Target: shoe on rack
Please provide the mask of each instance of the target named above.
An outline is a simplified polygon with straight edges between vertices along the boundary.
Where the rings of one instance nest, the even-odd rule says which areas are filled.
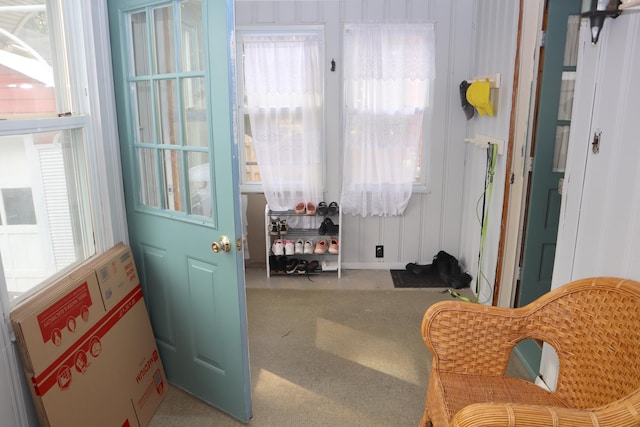
[[[307,215],[315,215],[316,213],[316,207],[314,203],[312,202],[308,202],[306,205],[306,211]]]
[[[272,235],[278,235],[279,231],[279,220],[272,220],[269,229],[269,234]]]
[[[308,261],[304,260],[300,260],[297,266],[297,268],[296,270],[298,274],[305,274],[307,273]]]
[[[319,269],[320,265],[318,261],[317,260],[313,260],[309,262],[307,266],[307,273],[312,273],[316,270]]]
[[[273,242],[272,249],[272,251],[274,255],[279,256],[284,255],[284,245],[281,239],[278,239]]]
[[[279,271],[280,267],[278,257],[275,255],[270,255],[269,258],[269,267],[270,271],[274,272]]]
[[[284,220],[280,220],[278,224],[279,233],[282,235],[286,235],[288,232],[288,228],[287,221],[283,219]]]
[[[313,254],[314,252],[314,244],[312,240],[309,239],[305,241],[303,252],[305,254]]]
[[[306,205],[304,202],[301,202],[297,203],[294,209],[295,214],[305,214],[306,212]]]
[[[294,253],[297,254],[303,254],[304,252],[304,243],[302,239],[298,239],[295,243]]]
[[[314,252],[316,254],[322,254],[326,253],[327,249],[327,241],[324,239],[320,239],[316,244]]]
[[[292,274],[296,272],[298,267],[299,261],[297,258],[291,258],[287,261],[286,265],[285,270],[287,274]]]
[[[284,240],[285,244],[284,245],[285,251],[285,255],[294,255],[295,250],[295,246],[293,241],[291,240]]]
[[[330,243],[328,251],[332,254],[338,254],[339,252],[339,243],[337,239],[330,239]]]
[[[327,233],[326,218],[325,221],[323,221],[319,227],[318,232],[318,234],[322,235],[326,235]]]
[[[283,272],[287,271],[286,270],[286,266],[289,261],[289,257],[283,255],[278,257],[279,263],[279,270]]]
[[[288,257],[282,256],[270,255],[269,260],[270,271],[274,273],[281,273],[286,271],[286,265],[288,261]]]
[[[326,218],[323,222],[324,227],[326,236],[327,235],[337,235],[339,232],[339,226],[333,223],[333,222],[330,218]]]
[[[317,207],[317,213],[321,215],[327,215],[328,213],[328,205],[326,204],[327,203],[323,201],[319,203]]]
[[[335,202],[331,202],[328,206],[327,211],[329,215],[334,215],[338,213],[339,211],[339,207],[337,203]]]

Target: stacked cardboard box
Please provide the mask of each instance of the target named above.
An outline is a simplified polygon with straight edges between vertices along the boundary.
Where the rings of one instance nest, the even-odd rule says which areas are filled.
[[[10,315],[25,372],[29,382],[41,425],[54,427],[93,426],[146,426],[168,390],[166,379],[143,298],[138,276],[130,248],[121,243],[105,253],[92,258],[63,277],[56,279],[17,306]]]

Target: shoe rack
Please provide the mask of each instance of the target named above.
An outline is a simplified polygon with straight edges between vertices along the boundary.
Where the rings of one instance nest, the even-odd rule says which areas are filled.
[[[342,217],[340,209],[333,213],[320,214],[316,209],[315,215],[296,213],[294,209],[283,211],[273,211],[266,204],[265,211],[266,269],[268,278],[274,275],[283,275],[297,277],[305,277],[309,275],[332,273],[337,274],[339,279],[341,276],[342,232],[341,221]],[[278,257],[284,256],[288,260],[297,259],[304,263],[310,264],[314,260],[318,262],[318,267],[312,271],[297,270],[291,273],[282,268],[273,269],[273,256]],[[275,255],[274,250],[274,243],[278,240],[293,241],[294,249],[294,254]],[[305,242],[309,240],[313,241],[313,253],[299,253],[295,250],[296,242],[300,239],[303,243],[303,251]],[[330,233],[335,230],[326,231],[326,225],[321,232],[321,226],[328,218],[331,224],[337,226],[337,233]],[[326,240],[326,253],[315,253],[317,243],[321,240]],[[338,240],[338,253],[330,253],[329,248],[332,239]],[[277,231],[273,229],[274,222],[278,226]],[[301,226],[296,225],[296,221],[305,224]],[[284,259],[278,258],[279,262]]]

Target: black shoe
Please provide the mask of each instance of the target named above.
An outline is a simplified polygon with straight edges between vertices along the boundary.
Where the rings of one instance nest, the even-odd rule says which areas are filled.
[[[333,223],[333,221],[329,218],[325,218],[324,222],[323,223],[325,226],[325,234],[330,235],[337,235],[339,232],[339,226]]]
[[[269,258],[269,265],[270,271],[272,271],[274,272],[279,270],[279,265],[277,257],[274,255],[270,255]]]
[[[323,221],[318,230],[318,234],[320,235],[324,235],[327,234],[326,218],[325,221]]]
[[[413,263],[408,263],[406,266],[406,270],[416,275],[420,275],[427,274],[432,272],[433,268],[432,264],[426,265],[420,265]]]
[[[328,207],[326,203],[326,202],[322,201],[324,202],[320,202],[317,207],[317,213],[321,215],[327,215],[328,211]]]
[[[275,236],[279,234],[280,228],[279,224],[280,224],[279,220],[272,220],[269,229],[269,234]]]
[[[339,212],[339,208],[337,203],[335,202],[331,202],[328,207],[328,214],[333,215],[337,214]]]
[[[302,275],[307,273],[308,261],[304,260],[300,260],[298,263],[297,268],[297,273]]]
[[[292,258],[287,261],[285,269],[287,274],[294,274],[297,270],[299,264],[299,260],[296,258]]]
[[[462,274],[449,277],[448,285],[449,284],[455,289],[460,289],[468,287],[472,279],[470,275],[466,273],[462,273]]]

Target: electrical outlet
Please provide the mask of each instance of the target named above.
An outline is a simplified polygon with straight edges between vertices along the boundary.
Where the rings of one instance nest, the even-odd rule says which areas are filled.
[[[382,245],[377,245],[375,249],[375,257],[378,258],[383,258],[384,256],[384,246]]]

